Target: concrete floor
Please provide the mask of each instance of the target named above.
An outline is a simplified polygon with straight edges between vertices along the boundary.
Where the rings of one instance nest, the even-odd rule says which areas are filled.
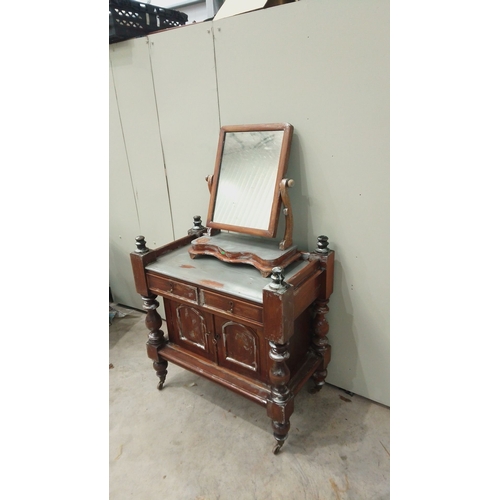
[[[110,481],[110,499],[159,500],[266,500],[367,499],[380,500],[389,498],[389,409],[356,395],[352,396],[328,384],[318,394],[312,395],[304,389],[297,395],[288,439],[278,456],[271,453],[274,443],[270,421],[263,408],[230,391],[170,363],[165,386],[161,392],[156,389],[157,378],[145,350],[147,330],[144,324],[145,315],[138,311],[118,308],[127,314],[123,317],[115,317],[109,329],[110,351],[109,389],[110,403],[109,423]]]

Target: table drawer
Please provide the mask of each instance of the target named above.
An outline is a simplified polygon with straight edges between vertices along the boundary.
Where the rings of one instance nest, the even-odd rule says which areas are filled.
[[[164,277],[153,275],[148,275],[148,285],[151,290],[163,294],[167,294],[179,298],[190,301],[194,303],[198,303],[198,291],[196,287]]]
[[[261,323],[262,323],[262,307],[242,301],[205,290],[200,290],[200,303],[205,306],[219,310],[237,316]]]

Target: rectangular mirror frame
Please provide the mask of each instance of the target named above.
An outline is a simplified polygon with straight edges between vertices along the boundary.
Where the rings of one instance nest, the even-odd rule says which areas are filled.
[[[211,228],[252,235],[273,238],[276,236],[278,226],[281,203],[280,189],[279,185],[285,174],[287,169],[293,131],[293,126],[288,123],[272,123],[270,124],[240,125],[222,126],[220,132],[215,167],[211,189],[209,207],[206,225]],[[273,201],[270,216],[269,225],[267,229],[261,229],[238,226],[231,225],[213,221],[223,152],[226,133],[237,132],[272,131],[279,131],[283,131],[283,140],[279,160],[277,176],[274,190]]]

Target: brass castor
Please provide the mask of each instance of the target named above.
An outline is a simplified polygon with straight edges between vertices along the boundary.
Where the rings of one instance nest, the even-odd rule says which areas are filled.
[[[160,390],[162,390],[164,385],[165,377],[162,377],[157,385],[157,389]]]
[[[273,448],[272,452],[273,452],[274,455],[276,455],[279,453],[285,442],[284,440],[282,441],[278,441]]]
[[[278,443],[274,446],[274,447],[272,451],[274,455],[277,455],[279,452],[282,446],[282,444]]]

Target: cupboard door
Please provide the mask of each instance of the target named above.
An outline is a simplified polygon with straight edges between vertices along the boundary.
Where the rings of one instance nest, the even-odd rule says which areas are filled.
[[[217,340],[218,360],[219,365],[225,367],[242,374],[255,378],[263,379],[262,374],[263,367],[261,358],[262,330],[258,328],[249,327],[240,323],[215,316],[214,321]]]
[[[211,315],[205,313],[194,306],[178,303],[174,301],[166,301],[167,321],[169,339],[176,344],[202,356],[211,360],[215,361],[215,353],[213,331],[213,319]]]

